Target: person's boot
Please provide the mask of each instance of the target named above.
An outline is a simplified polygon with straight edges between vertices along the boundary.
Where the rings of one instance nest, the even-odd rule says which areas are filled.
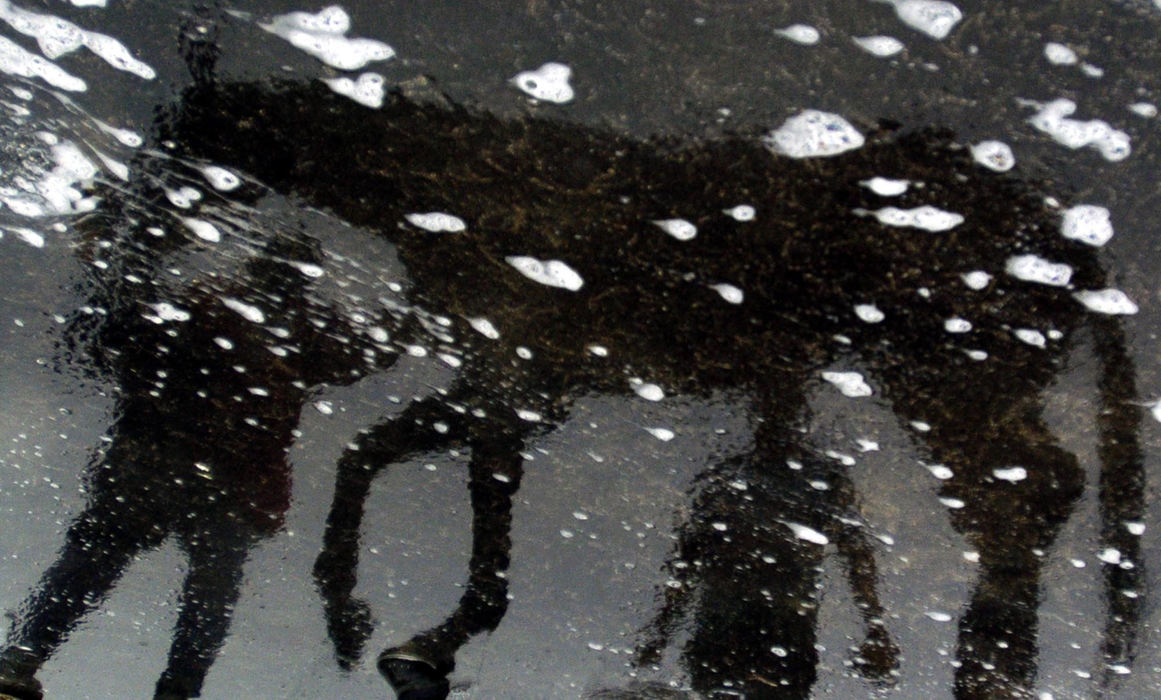
[[[43,691],[40,682],[35,678],[35,674],[39,669],[40,661],[32,652],[15,647],[11,647],[0,653],[0,700],[43,700]]]
[[[378,658],[378,669],[395,691],[398,700],[444,700],[451,691],[445,672],[441,672],[437,664],[424,658],[418,654],[397,648],[384,651]]]

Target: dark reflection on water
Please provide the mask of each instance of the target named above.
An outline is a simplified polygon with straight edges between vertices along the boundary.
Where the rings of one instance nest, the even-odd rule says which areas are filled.
[[[98,261],[89,307],[72,325],[68,358],[87,362],[119,386],[114,422],[89,470],[88,507],[73,521],[60,554],[16,616],[4,660],[10,691],[34,695],[31,675],[104,598],[133,556],[174,534],[191,561],[168,665],[157,696],[194,696],[224,639],[248,549],[278,529],[289,505],[288,447],[311,389],[384,371],[402,354],[441,355],[460,372],[450,388],[367,430],[339,460],[334,501],[314,571],[339,664],[360,660],[373,626],[369,605],[355,597],[363,512],[373,479],[386,468],[430,452],[466,447],[473,518],[469,575],[462,597],[443,622],[385,650],[378,665],[402,697],[442,697],[461,645],[498,626],[507,608],[511,510],[529,445],[565,420],[574,399],[591,394],[634,395],[634,378],[689,397],[735,388],[750,396],[756,424],[749,450],[706,467],[679,518],[676,546],[658,583],[656,615],[639,635],[634,664],[645,669],[676,644],[692,690],[706,696],[805,697],[816,679],[817,587],[825,543],[837,547],[866,634],[853,663],[874,685],[889,686],[900,660],[877,589],[875,550],[858,512],[858,493],[841,465],[819,454],[806,440],[807,400],[825,370],[859,371],[928,455],[951,472],[941,487],[953,524],[980,554],[980,576],[959,624],[957,697],[1028,696],[1035,686],[1042,559],[1082,494],[1083,471],[1045,426],[1041,394],[1062,370],[1069,349],[1091,335],[1099,358],[1101,545],[1119,552],[1119,565],[1105,565],[1104,688],[1113,687],[1113,667],[1131,665],[1140,622],[1143,590],[1139,540],[1125,526],[1142,518],[1143,481],[1133,369],[1118,320],[1086,311],[1066,289],[1029,283],[1002,274],[1011,255],[1032,253],[1073,266],[1076,289],[1099,289],[1108,283],[1094,249],[1059,236],[1059,214],[1036,184],[984,170],[948,132],[868,124],[869,144],[839,157],[801,161],[773,156],[751,132],[699,143],[645,141],[542,119],[506,119],[458,107],[420,89],[391,95],[382,110],[369,111],[315,84],[215,82],[212,55],[190,48],[195,85],[163,111],[136,190],[112,192],[82,227],[81,256]],[[356,310],[326,301],[312,272],[327,254],[295,207],[317,207],[382,235],[396,245],[413,292],[386,289]],[[223,241],[212,244],[177,226],[157,236],[151,212],[169,208],[155,185],[191,179],[202,162],[229,167],[249,178],[238,191],[209,197],[187,215],[213,224]],[[887,226],[856,211],[934,205],[964,215],[964,224],[942,234]],[[515,255],[566,262],[585,282],[575,292],[536,284],[504,260]],[[404,223],[406,213],[451,212],[468,222],[465,232],[435,234]],[[924,183],[896,200],[879,198],[859,183],[878,174]],[[678,242],[651,222],[679,216],[698,225],[697,238]],[[1058,330],[1046,349],[1020,342],[1013,329]],[[602,696],[662,696],[670,690],[631,685]],[[872,303],[886,314],[879,324],[857,320],[853,306]],[[975,269],[993,273],[985,289],[969,290],[960,276]],[[756,207],[756,221],[739,221],[721,212],[742,203]],[[712,286],[726,282],[744,291],[742,303],[729,304]],[[945,321],[970,319],[972,334],[948,333]],[[485,337],[470,322],[489,318],[500,337]],[[1023,467],[1025,478],[1008,481],[996,469]]]

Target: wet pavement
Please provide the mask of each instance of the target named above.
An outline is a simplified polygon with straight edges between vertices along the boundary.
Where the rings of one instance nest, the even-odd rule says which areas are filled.
[[[16,697],[256,697],[546,697],[1149,697],[1161,692],[1157,605],[1158,374],[1157,123],[1161,6],[1142,0],[1067,2],[575,3],[349,2],[342,5],[0,2],[0,388],[1,602],[8,620],[0,689]]]

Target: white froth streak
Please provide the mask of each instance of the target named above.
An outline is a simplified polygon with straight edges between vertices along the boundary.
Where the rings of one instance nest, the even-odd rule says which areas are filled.
[[[0,194],[0,200],[18,215],[29,218],[79,213],[93,210],[97,204],[94,198],[87,198],[75,185],[88,186],[100,170],[72,141],[58,141],[55,136],[47,135],[45,139],[51,144],[51,152],[55,165],[52,170],[40,173],[40,179],[32,185],[31,191]]]
[[[696,237],[697,233],[697,226],[685,219],[675,218],[674,219],[654,220],[653,223],[674,238],[680,241],[689,241]]]
[[[779,522],[789,528],[797,539],[820,545],[827,545],[829,541],[828,537],[824,534],[816,530],[805,525],[788,521],[780,520]]]
[[[182,223],[199,238],[208,242],[215,243],[221,241],[221,232],[211,223],[202,219],[190,218],[183,218]]]
[[[0,71],[12,75],[29,78],[40,78],[50,85],[63,90],[78,92],[88,89],[85,81],[67,72],[49,60],[31,53],[5,37],[0,36]]]
[[[824,371],[821,375],[824,380],[836,386],[843,395],[854,398],[870,396],[873,392],[860,373],[851,371]]]
[[[315,14],[294,12],[274,17],[270,23],[258,25],[263,29],[287,41],[297,48],[340,70],[358,70],[372,62],[388,60],[395,56],[394,48],[383,42],[364,38],[348,38],[344,36],[350,27],[350,18],[340,6],[330,6]]]
[[[862,181],[859,184],[869,189],[877,195],[885,197],[890,197],[902,195],[907,191],[910,185],[910,181],[903,179],[894,179],[878,176]]]
[[[1008,274],[1020,280],[1052,286],[1065,287],[1070,283],[1073,270],[1070,266],[1064,263],[1054,263],[1034,254],[1027,254],[1011,257],[1006,261],[1005,269]]]
[[[1125,132],[1114,129],[1106,122],[1102,120],[1079,121],[1068,117],[1076,111],[1077,106],[1072,100],[1061,98],[1045,104],[1029,103],[1039,107],[1040,111],[1029,119],[1029,123],[1038,130],[1047,134],[1058,143],[1074,150],[1086,147],[1093,147],[1107,160],[1114,162],[1124,160],[1132,153],[1130,137]]]
[[[541,284],[552,287],[575,291],[579,290],[584,284],[582,277],[572,268],[564,262],[557,260],[550,260],[544,261],[528,256],[509,256],[504,259],[527,278]]]
[[[1127,294],[1118,289],[1108,288],[1097,290],[1084,290],[1076,292],[1072,295],[1090,310],[1098,313],[1110,315],[1132,315],[1138,313],[1139,307]]]
[[[221,166],[206,166],[201,168],[201,172],[203,176],[216,190],[223,191],[232,191],[241,185],[241,179],[235,174]]]
[[[775,30],[775,33],[796,43],[804,45],[812,45],[818,43],[821,37],[820,33],[815,27],[804,24],[794,24],[787,27]]]
[[[385,77],[377,73],[369,72],[361,74],[356,80],[344,77],[325,79],[322,81],[337,94],[347,97],[364,106],[374,109],[382,107],[386,96]]]
[[[427,212],[425,213],[414,213],[406,214],[404,218],[412,225],[427,231],[435,233],[456,233],[465,231],[467,227],[464,220],[454,215],[442,212]]]
[[[744,291],[736,286],[726,283],[710,285],[708,286],[714,290],[726,301],[731,304],[741,304],[744,300]]]
[[[964,217],[959,214],[946,211],[930,205],[924,205],[910,209],[902,209],[895,207],[885,207],[869,213],[874,215],[881,224],[893,226],[918,228],[932,232],[942,232],[952,229],[964,222]]]
[[[234,311],[253,323],[263,324],[266,318],[264,313],[260,308],[256,306],[231,297],[224,297],[220,299],[226,307]]]
[[[879,58],[885,58],[893,56],[901,52],[905,49],[905,45],[900,41],[894,37],[882,35],[872,35],[874,36],[856,37],[852,39],[855,44],[868,53]]]
[[[15,7],[7,0],[0,0],[0,21],[4,21],[17,31],[35,39],[47,59],[54,59],[76,50],[83,46],[116,69],[134,74],[147,80],[157,77],[153,68],[132,56],[131,52],[119,41],[107,35],[83,29],[68,21],[52,15],[36,13]]]
[[[495,340],[501,336],[499,332],[489,319],[481,317],[467,319],[470,326],[475,330],[489,339]]]

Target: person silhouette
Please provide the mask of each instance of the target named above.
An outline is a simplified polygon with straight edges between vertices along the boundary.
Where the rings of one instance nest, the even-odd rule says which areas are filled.
[[[349,340],[331,308],[307,298],[310,268],[321,262],[317,241],[290,226],[269,231],[269,240],[242,242],[253,257],[229,278],[207,269],[187,269],[188,285],[174,284],[164,262],[175,252],[195,245],[193,233],[175,228],[159,238],[155,224],[158,201],[119,209],[113,203],[80,226],[91,239],[85,254],[104,260],[86,309],[70,327],[72,348],[87,347],[95,372],[115,382],[114,419],[87,469],[87,505],[69,527],[62,550],[17,613],[0,659],[0,689],[20,699],[41,696],[35,674],[87,612],[100,604],[135,557],[173,537],[189,561],[167,666],[156,685],[157,698],[195,697],[226,635],[249,549],[280,529],[291,500],[288,454],[301,409],[320,382],[353,382],[367,365],[365,345]]]

